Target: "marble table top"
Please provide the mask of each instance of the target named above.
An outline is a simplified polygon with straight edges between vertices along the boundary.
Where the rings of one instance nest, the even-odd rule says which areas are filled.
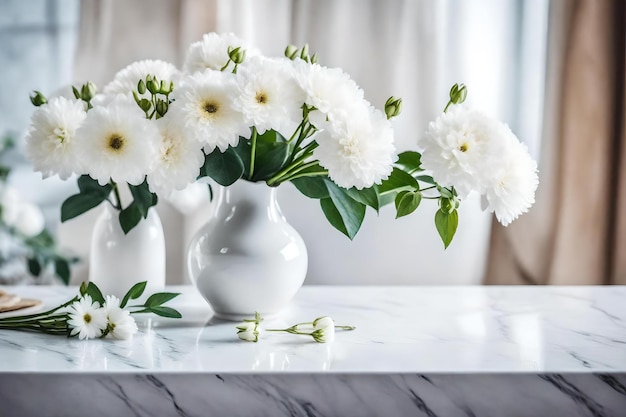
[[[146,373],[206,374],[235,373],[459,373],[483,374],[502,373],[626,373],[626,286],[550,287],[458,287],[354,287],[304,286],[292,303],[279,317],[263,322],[269,327],[286,326],[325,315],[333,317],[337,324],[354,325],[357,329],[351,332],[338,332],[333,343],[317,344],[310,337],[265,333],[257,344],[240,341],[236,335],[235,323],[212,319],[212,311],[192,286],[167,288],[184,294],[168,304],[180,310],[184,319],[165,319],[152,316],[138,319],[140,332],[130,341],[102,340],[82,341],[72,338],[16,331],[0,331],[0,373]],[[66,301],[78,292],[76,288],[54,287],[6,287],[2,289],[27,297],[39,298],[51,307]]]

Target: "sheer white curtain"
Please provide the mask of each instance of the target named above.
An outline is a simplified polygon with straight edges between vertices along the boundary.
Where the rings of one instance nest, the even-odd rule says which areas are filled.
[[[325,66],[341,66],[362,86],[369,100],[380,108],[390,94],[404,98],[403,114],[394,122],[399,150],[411,149],[428,124],[444,107],[449,86],[456,81],[469,83],[472,100],[489,111],[507,109],[512,97],[501,90],[515,83],[517,57],[502,52],[519,51],[517,33],[510,33],[517,26],[519,1],[485,1],[491,6],[498,6],[489,19],[500,24],[484,25],[484,7],[475,2],[394,0],[293,1],[279,0],[154,1],[108,2],[94,0],[83,2],[83,30],[77,63],[77,79],[92,78],[95,70],[103,83],[118,69],[136,59],[152,57],[166,59],[180,65],[186,44],[207,31],[232,31],[253,43],[269,55],[281,55],[286,43],[302,44],[307,41]],[[279,199],[285,215],[307,242],[310,258],[308,284],[428,284],[479,283],[483,275],[491,216],[481,212],[476,198],[463,202],[459,230],[451,247],[444,251],[432,221],[437,206],[426,201],[415,215],[395,220],[392,207],[383,208],[379,216],[370,211],[360,232],[352,242],[331,227],[324,218],[318,203],[303,197],[289,184],[279,190]],[[186,243],[199,222],[208,215],[209,209],[203,207],[194,216],[183,217],[165,205],[160,208],[168,242],[168,280],[183,283],[183,254]],[[88,230],[88,219],[84,219],[80,229]],[[478,26],[483,30],[480,36],[474,36]],[[64,233],[70,242],[75,233]],[[497,111],[496,117],[511,115]],[[475,82],[478,74],[483,82]]]

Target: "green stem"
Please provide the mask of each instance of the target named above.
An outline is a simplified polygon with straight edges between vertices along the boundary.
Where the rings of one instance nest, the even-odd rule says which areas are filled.
[[[324,176],[328,175],[328,171],[326,170],[320,170],[322,171],[318,171],[306,172],[298,174],[299,173],[291,174],[281,179],[281,182],[286,182],[291,181],[295,179],[307,177],[311,177]]]
[[[447,112],[448,108],[454,103],[450,100],[447,104],[444,109],[444,113]]]
[[[115,198],[116,204],[113,205],[116,209],[121,211],[122,209],[121,203],[121,199],[118,186],[112,179],[109,184],[111,184],[113,193]]]
[[[225,65],[219,70],[223,72],[226,68],[227,68],[231,61],[231,59],[229,58]]]
[[[63,304],[57,307],[41,313],[32,314],[30,315],[9,317],[0,319],[0,324],[6,323],[10,323],[18,321],[34,320],[34,319],[50,315],[56,311],[69,305],[78,300],[76,295],[74,298]]]
[[[249,178],[252,179],[254,172],[256,153],[257,135],[257,131],[256,127],[252,127],[251,146],[250,164],[249,173]]]

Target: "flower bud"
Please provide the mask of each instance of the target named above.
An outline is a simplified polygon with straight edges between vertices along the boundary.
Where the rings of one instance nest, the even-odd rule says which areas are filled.
[[[305,44],[302,49],[300,54],[300,58],[308,62],[309,54],[309,48],[308,44]]]
[[[89,83],[84,84],[81,89],[81,98],[85,101],[89,101],[94,97],[97,92],[97,90],[96,85],[91,82],[87,82]]]
[[[310,61],[313,65],[314,64],[318,63],[318,58],[317,53],[315,53],[311,56]]]
[[[334,341],[335,331],[335,327],[334,322],[331,317],[324,316],[318,318],[313,321],[313,326],[314,330],[311,334],[315,341],[319,343],[325,343]]]
[[[174,82],[172,81],[170,81],[168,89],[168,94],[173,92],[174,88]]]
[[[137,88],[137,92],[138,90],[139,94],[145,94],[146,90],[146,86],[143,80],[140,80],[138,83]]]
[[[402,99],[392,96],[386,101],[384,109],[388,120],[397,116],[401,113],[402,107]]]
[[[451,103],[455,104],[459,104],[464,102],[466,98],[467,94],[467,89],[465,85],[463,84],[454,84],[451,89],[450,92],[450,99]]]
[[[157,94],[159,91],[160,87],[157,79],[151,77],[151,78],[147,83],[147,87],[148,91],[152,94]]]
[[[245,60],[246,52],[245,50],[240,47],[235,47],[237,48],[231,49],[229,47],[229,52],[228,54],[230,59],[236,64],[240,64]]]
[[[257,343],[258,341],[259,333],[256,331],[239,331],[237,334],[240,339],[245,341]]]
[[[235,327],[239,330],[237,333],[238,337],[242,340],[257,343],[259,335],[258,327],[258,323],[254,321],[247,321]]]
[[[148,112],[150,109],[152,105],[152,104],[149,100],[145,99],[141,99],[138,104],[141,109],[145,112]]]
[[[167,113],[168,109],[168,103],[162,100],[158,100],[156,107],[156,110],[160,117],[164,116]]]
[[[292,60],[294,60],[296,57],[298,53],[298,48],[295,46],[290,44],[290,45],[287,46],[284,52],[284,55],[288,58]]]
[[[33,105],[37,106],[37,107],[47,103],[47,100],[45,96],[40,92],[35,90],[34,92],[35,94],[30,96],[30,100]]]

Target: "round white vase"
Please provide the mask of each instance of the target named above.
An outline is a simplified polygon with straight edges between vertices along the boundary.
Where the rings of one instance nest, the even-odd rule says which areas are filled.
[[[308,256],[304,242],[296,230],[287,223],[276,200],[276,189],[261,182],[257,183],[240,180],[228,187],[218,186],[214,210],[210,219],[194,236],[188,249],[187,268],[191,279],[218,317],[231,320],[254,317],[255,312],[268,316],[275,314],[288,304],[303,283],[307,272]]]
[[[165,246],[163,229],[159,215],[154,208],[150,208],[146,219],[142,219],[128,234],[124,233],[119,223],[118,214],[109,204],[105,204],[102,213],[95,222],[91,244],[89,272],[89,280],[95,283],[100,289],[104,295],[114,295],[120,298],[135,284],[142,281],[148,281],[143,296],[137,301],[141,302],[154,292],[162,291],[165,286]]]

